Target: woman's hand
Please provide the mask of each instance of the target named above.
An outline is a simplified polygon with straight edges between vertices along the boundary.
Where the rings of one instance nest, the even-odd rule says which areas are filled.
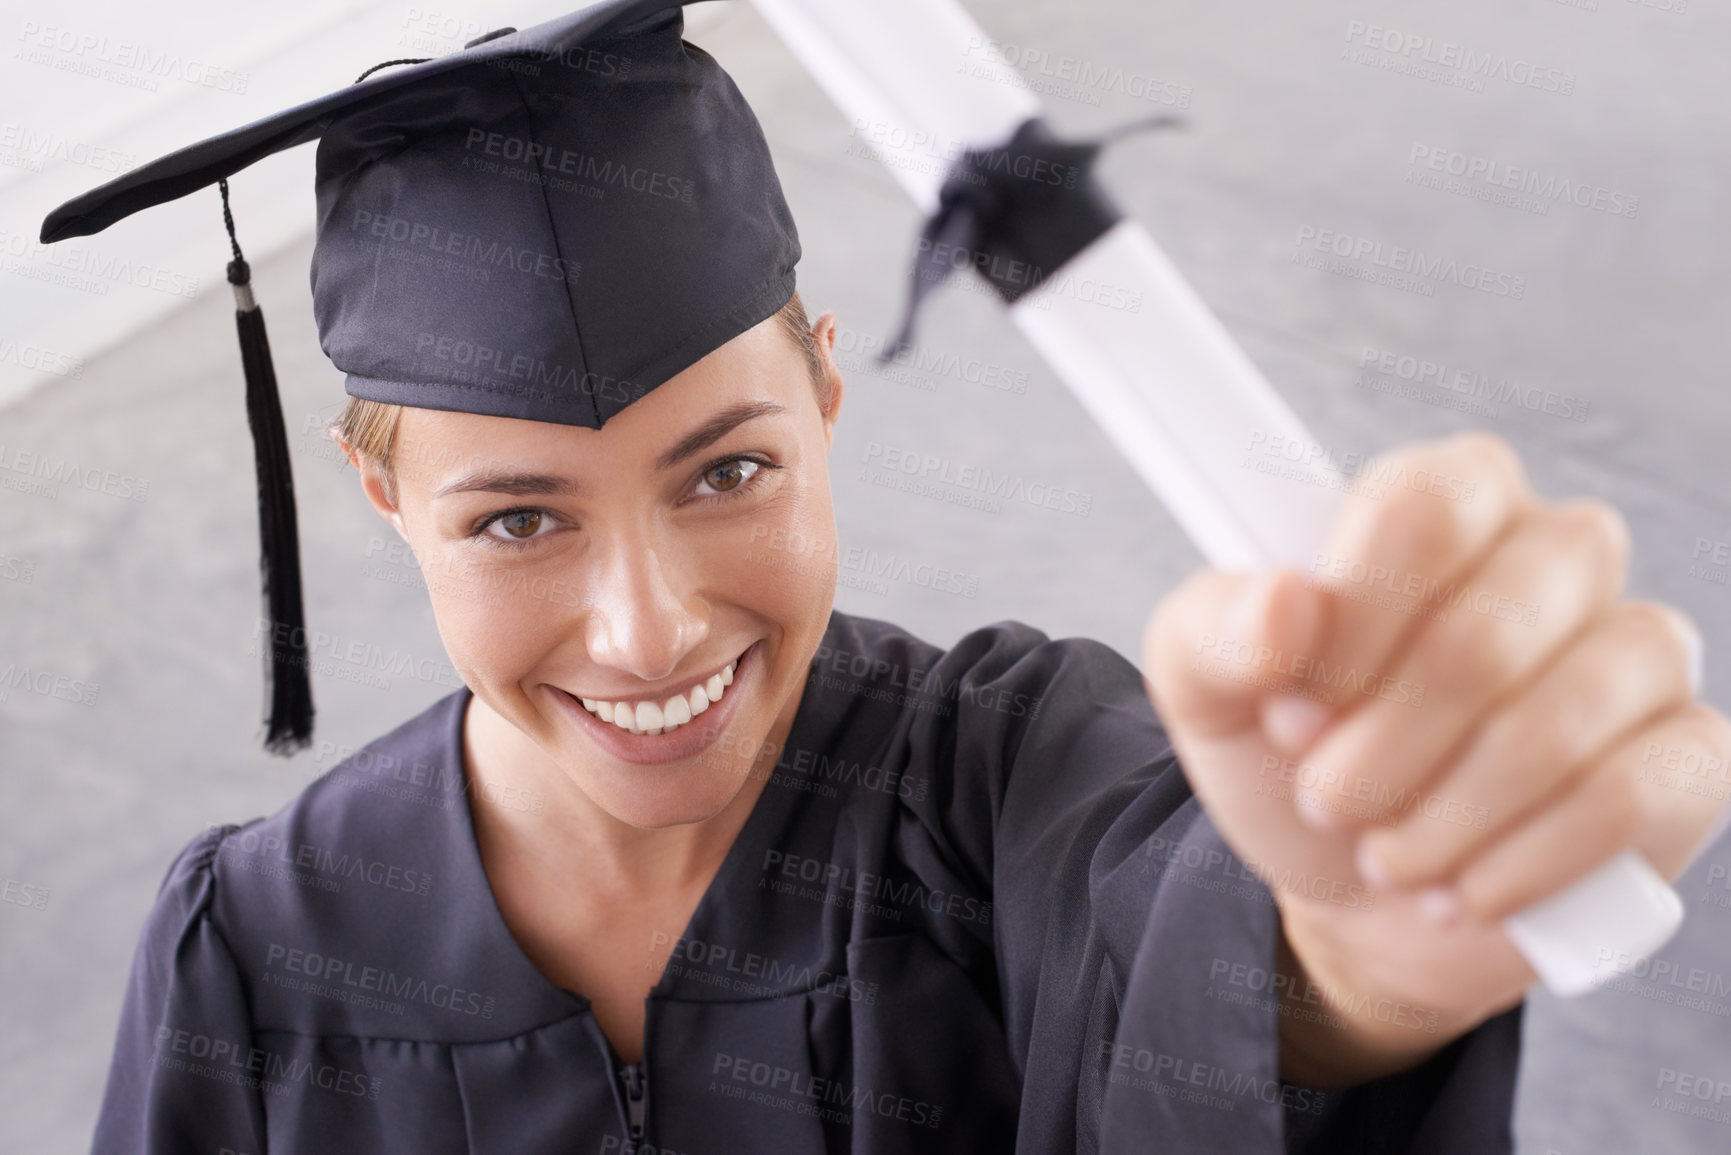
[[[1198,573],[1157,607],[1146,630],[1144,670],[1188,779],[1224,838],[1270,887],[1283,917],[1283,997],[1327,1014],[1281,1015],[1283,1077],[1313,1085],[1347,1085],[1409,1066],[1492,1014],[1516,1003],[1536,976],[1496,925],[1502,917],[1557,892],[1629,846],[1674,879],[1710,831],[1727,795],[1731,723],[1698,701],[1701,639],[1690,621],[1670,607],[1621,599],[1630,539],[1621,515],[1601,502],[1544,503],[1531,492],[1517,457],[1501,439],[1475,434],[1400,450],[1363,475],[1387,479],[1376,494],[1350,497],[1328,545],[1306,572]]]

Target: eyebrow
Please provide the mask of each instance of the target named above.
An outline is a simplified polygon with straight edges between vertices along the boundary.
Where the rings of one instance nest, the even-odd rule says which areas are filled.
[[[433,494],[434,498],[465,492],[493,492],[514,495],[576,496],[579,488],[576,482],[559,475],[508,471],[483,471],[465,474],[442,486]],[[714,443],[740,425],[755,418],[785,412],[785,407],[772,401],[740,402],[714,415],[658,457],[654,465],[659,472],[670,469]]]
[[[785,407],[772,401],[762,400],[751,402],[739,402],[717,413],[687,435],[656,459],[655,466],[658,471],[665,471],[703,450],[743,423],[758,417],[785,412]]]

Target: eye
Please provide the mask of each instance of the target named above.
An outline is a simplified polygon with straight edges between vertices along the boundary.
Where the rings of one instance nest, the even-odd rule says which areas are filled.
[[[495,514],[482,525],[478,535],[489,539],[493,542],[515,545],[520,544],[541,536],[555,524],[554,520],[541,510],[530,508],[518,508]]]
[[[700,474],[698,494],[702,496],[718,496],[744,489],[763,466],[760,461],[742,457],[727,459],[710,465]],[[709,486],[710,493],[703,493],[703,486]]]

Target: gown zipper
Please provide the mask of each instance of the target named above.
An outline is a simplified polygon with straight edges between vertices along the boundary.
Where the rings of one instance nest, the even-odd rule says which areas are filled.
[[[642,1142],[644,1131],[646,1073],[641,1063],[625,1064],[621,1070],[621,1077],[625,1085],[630,1130],[628,1152],[635,1152]]]

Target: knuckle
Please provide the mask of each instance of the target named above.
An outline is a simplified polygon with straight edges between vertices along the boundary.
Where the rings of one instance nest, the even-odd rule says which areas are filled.
[[[1596,499],[1585,498],[1568,501],[1552,508],[1552,515],[1572,544],[1596,552],[1604,563],[1621,570],[1630,555],[1632,538],[1626,518],[1613,504]]]
[[[1634,842],[1646,822],[1647,801],[1634,773],[1619,769],[1596,774],[1587,785],[1592,834],[1610,844],[1621,846]]]
[[[1503,752],[1501,760],[1517,773],[1525,773],[1524,767],[1553,766],[1565,768],[1575,765],[1592,752],[1585,742],[1590,729],[1582,715],[1584,708],[1580,698],[1556,694],[1541,694],[1501,713],[1486,726],[1485,736],[1493,748]]]
[[[1698,631],[1689,616],[1670,606],[1652,601],[1623,601],[1609,608],[1606,628],[1621,649],[1632,653],[1653,655],[1662,664],[1685,668],[1692,659],[1692,636],[1698,636]]]
[[[1470,468],[1495,476],[1519,479],[1525,475],[1518,453],[1505,439],[1483,430],[1469,430],[1456,435],[1448,443],[1456,448],[1465,462],[1471,462]]]
[[[1676,713],[1675,733],[1681,741],[1693,744],[1705,755],[1718,759],[1720,766],[1731,762],[1731,721],[1718,711],[1703,703],[1691,702]]]
[[[1439,624],[1425,638],[1414,676],[1429,687],[1428,693],[1443,700],[1472,700],[1501,687],[1517,668],[1515,639],[1495,621],[1468,614]]]
[[[1464,555],[1474,544],[1472,511],[1463,504],[1418,490],[1403,487],[1392,491],[1366,515],[1365,535],[1368,541],[1376,543],[1376,554],[1449,562]]]

